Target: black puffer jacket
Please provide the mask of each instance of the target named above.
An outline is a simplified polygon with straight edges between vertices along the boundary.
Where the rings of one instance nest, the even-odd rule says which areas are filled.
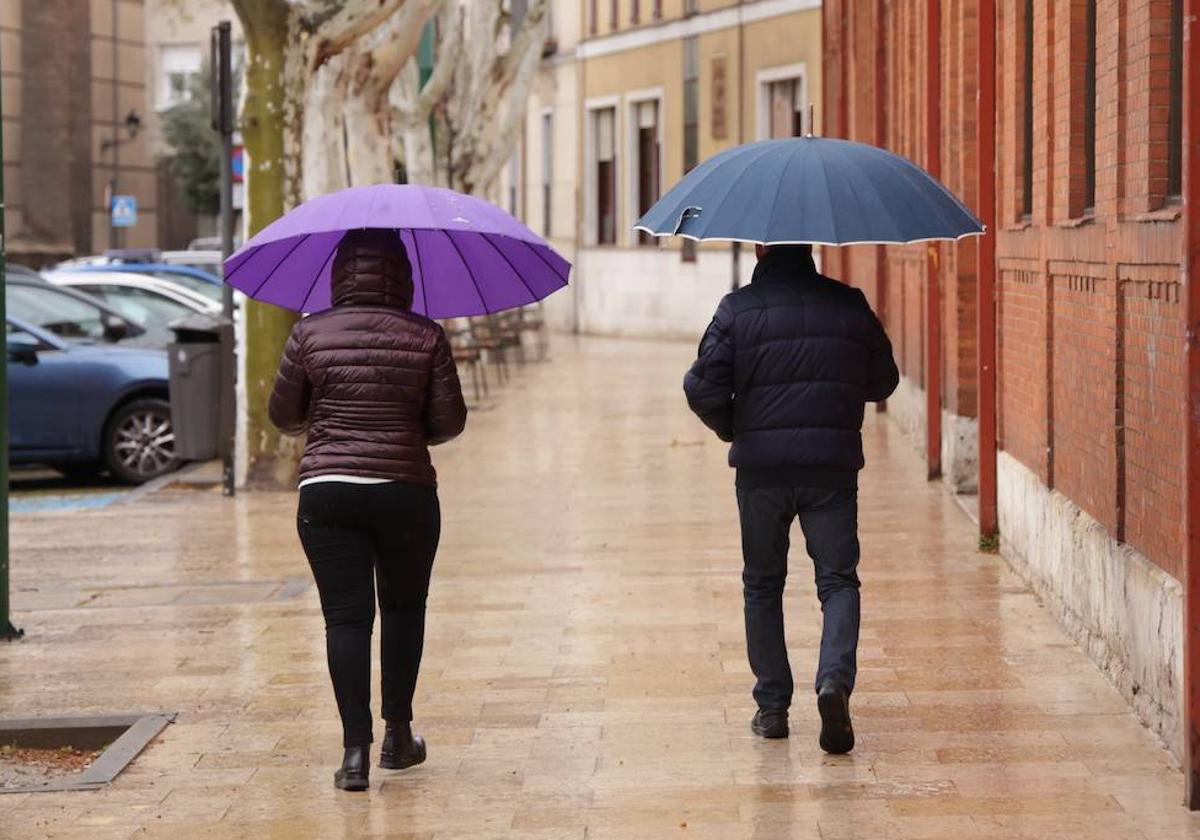
[[[437,484],[428,448],[459,435],[465,426],[466,410],[452,353],[443,329],[435,322],[409,311],[413,297],[412,270],[399,237],[392,231],[365,230],[346,234],[332,265],[332,309],[297,322],[282,357],[269,407],[270,420],[286,433],[308,435],[300,470],[301,480],[329,473]]]
[[[806,249],[787,247],[769,250],[757,266],[751,284],[724,297],[701,343],[698,356],[683,383],[690,407],[723,440],[733,442],[728,462],[738,469],[738,486],[795,485],[853,487],[864,464],[861,436],[865,402],[886,399],[896,388],[899,376],[889,340],[861,291],[819,275]]]

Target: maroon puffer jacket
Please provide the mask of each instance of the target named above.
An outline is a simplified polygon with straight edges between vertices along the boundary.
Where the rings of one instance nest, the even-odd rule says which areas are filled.
[[[437,485],[428,447],[450,440],[462,432],[467,414],[453,357],[445,333],[436,322],[410,312],[413,295],[411,267],[399,236],[393,231],[362,230],[346,234],[332,263],[332,309],[300,320],[293,329],[282,357],[268,408],[271,421],[285,433],[309,435],[300,468],[300,480],[328,474],[342,474]]]

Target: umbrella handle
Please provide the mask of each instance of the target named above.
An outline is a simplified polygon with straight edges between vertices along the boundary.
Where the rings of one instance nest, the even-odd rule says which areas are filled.
[[[702,208],[698,206],[690,206],[684,208],[674,229],[673,235],[679,235],[683,227],[685,222],[689,219],[699,218],[702,212]]]

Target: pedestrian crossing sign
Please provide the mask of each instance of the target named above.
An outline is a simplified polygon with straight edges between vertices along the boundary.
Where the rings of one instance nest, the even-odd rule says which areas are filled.
[[[112,200],[111,211],[111,222],[113,227],[133,227],[137,221],[137,200],[135,196],[129,195],[115,195]]]

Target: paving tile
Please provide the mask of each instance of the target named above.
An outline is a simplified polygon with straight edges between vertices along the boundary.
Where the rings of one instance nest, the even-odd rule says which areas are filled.
[[[868,462],[860,493],[864,620],[855,711],[859,744],[852,756],[828,757],[816,745],[819,722],[810,689],[797,690],[788,741],[767,743],[749,734],[752,678],[745,660],[736,505],[723,446],[705,434],[685,407],[677,386],[693,345],[561,338],[552,364],[522,368],[489,409],[472,415],[466,436],[436,452],[445,522],[430,598],[424,666],[416,697],[416,726],[429,740],[429,762],[399,773],[375,769],[365,796],[335,791],[330,781],[340,755],[340,729],[325,666],[321,613],[294,530],[295,493],[163,494],[95,510],[13,516],[14,607],[29,637],[0,651],[0,713],[17,715],[164,709],[179,716],[110,788],[86,794],[0,796],[0,836],[19,838],[393,838],[397,840],[1034,840],[1171,840],[1200,837],[1200,820],[1180,807],[1183,778],[1168,754],[999,558],[974,552],[974,528],[944,491],[924,481],[921,460],[894,425],[871,412],[864,433]],[[811,685],[821,622],[809,565],[797,533],[785,606],[797,685]]]

